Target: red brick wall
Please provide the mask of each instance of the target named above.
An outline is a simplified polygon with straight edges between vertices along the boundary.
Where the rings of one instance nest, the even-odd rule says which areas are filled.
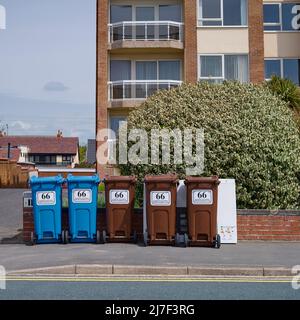
[[[270,215],[246,215],[238,215],[237,219],[238,239],[241,240],[265,240],[288,241],[300,241],[300,215],[276,215],[278,216]]]

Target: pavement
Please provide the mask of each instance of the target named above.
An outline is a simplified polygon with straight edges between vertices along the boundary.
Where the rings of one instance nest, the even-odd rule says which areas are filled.
[[[23,197],[23,193],[27,189],[0,189],[0,243],[20,243],[22,236],[22,223],[23,205],[22,201]]]
[[[9,244],[0,246],[0,262],[9,272],[21,270],[41,268],[51,268],[41,273],[61,273],[76,274],[82,265],[85,265],[84,273],[107,274],[148,274],[182,274],[209,274],[210,270],[221,270],[214,272],[220,274],[245,274],[249,273],[259,275],[270,275],[268,268],[275,268],[279,274],[285,275],[290,274],[291,266],[300,265],[300,243],[296,242],[240,242],[236,245],[223,245],[220,249],[208,248],[183,248],[164,246],[153,246],[145,247],[133,244],[107,244],[103,245],[89,244],[75,244],[63,245],[59,244],[28,246],[20,244]],[[52,267],[59,267],[63,269],[56,271],[51,271]],[[197,266],[202,271],[197,270]],[[247,271],[248,267],[252,271]],[[92,269],[88,270],[89,265]],[[142,268],[139,272],[138,268]],[[157,270],[154,268],[162,268]]]

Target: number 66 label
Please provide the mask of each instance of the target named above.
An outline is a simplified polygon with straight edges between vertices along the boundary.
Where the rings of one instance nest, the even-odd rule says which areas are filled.
[[[91,203],[92,201],[92,190],[90,189],[73,189],[72,192],[72,202],[75,203]]]
[[[127,190],[110,190],[109,197],[109,203],[112,204],[129,204],[129,191]]]
[[[56,192],[54,191],[41,191],[36,193],[36,199],[37,205],[41,206],[46,205],[55,205],[56,203]]]
[[[151,191],[150,198],[151,207],[152,206],[170,206],[171,204],[171,192],[169,191]]]
[[[213,194],[212,190],[192,190],[192,204],[195,205],[209,205],[213,204]]]

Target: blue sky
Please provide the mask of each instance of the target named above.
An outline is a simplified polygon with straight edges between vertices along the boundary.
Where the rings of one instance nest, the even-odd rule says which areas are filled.
[[[6,30],[0,30],[0,127],[7,123],[9,127],[9,134],[37,134],[50,135],[55,134],[58,129],[62,130],[65,136],[73,135],[79,136],[82,143],[86,142],[87,138],[93,138],[95,131],[95,83],[96,45],[95,41],[96,33],[96,0],[0,0],[0,4],[6,8]]]

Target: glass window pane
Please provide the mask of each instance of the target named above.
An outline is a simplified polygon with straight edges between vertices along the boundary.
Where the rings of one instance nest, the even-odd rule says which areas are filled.
[[[125,21],[132,21],[132,6],[128,5],[124,6],[116,5],[111,5],[110,10],[110,19],[111,23],[115,23]]]
[[[159,61],[159,79],[162,80],[173,80],[180,81],[180,61]]]
[[[154,7],[137,7],[136,10],[136,21],[153,21],[155,20],[154,11]]]
[[[136,64],[136,79],[139,80],[157,80],[157,62],[155,61],[137,61]]]
[[[300,85],[300,60],[296,59],[284,59],[283,62],[283,70],[284,74],[283,77],[289,79],[295,83],[295,84]]]
[[[265,24],[264,29],[266,31],[280,31],[281,30],[281,26],[280,25],[276,26],[266,26]]]
[[[200,0],[200,17],[203,18],[221,18],[221,0]]]
[[[111,60],[110,65],[110,81],[116,81],[127,80],[131,80],[131,61],[129,60]]]
[[[200,57],[201,71],[201,77],[222,77],[222,57],[220,56],[202,56]]]
[[[181,22],[182,20],[182,12],[181,5],[160,5],[159,8],[159,20],[162,21],[172,21]]]
[[[299,15],[300,11],[300,9],[297,9],[299,5],[300,4],[292,3],[284,4],[286,3],[282,4],[282,29],[285,30],[300,30],[300,22],[298,18],[297,20],[297,15]]]
[[[228,26],[233,25],[247,25],[247,2],[244,0],[223,0],[223,24]]]
[[[222,21],[220,20],[218,21],[202,21],[201,20],[200,25],[205,26],[220,26],[222,25]]]
[[[277,75],[277,76],[281,77],[281,69],[280,60],[265,60],[265,79],[271,79],[273,75]]]
[[[279,9],[280,8],[278,4],[264,4],[263,8],[264,18],[264,23],[278,23],[280,22],[280,18]]]
[[[248,82],[248,56],[246,55],[226,55],[225,58],[225,79],[228,80],[234,80],[242,82]]]
[[[122,124],[123,123],[127,121],[127,118],[125,117],[117,116],[114,116],[110,117],[110,129],[114,131],[117,137],[118,133],[119,128]]]

